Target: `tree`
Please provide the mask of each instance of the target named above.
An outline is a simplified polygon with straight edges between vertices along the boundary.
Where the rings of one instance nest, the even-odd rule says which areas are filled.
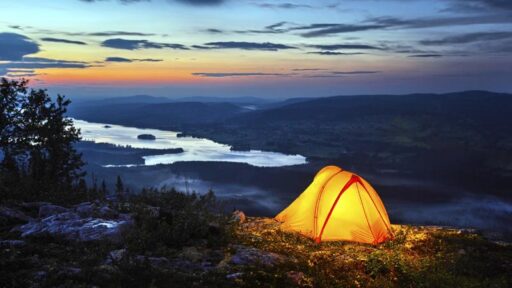
[[[27,192],[33,198],[48,200],[57,200],[71,193],[77,186],[85,174],[81,169],[84,164],[79,153],[74,148],[74,143],[80,140],[80,131],[73,126],[72,120],[66,117],[67,107],[72,102],[59,94],[53,102],[46,90],[27,89],[27,81],[9,81],[2,78],[0,86],[0,148],[3,154],[0,164],[1,175],[10,175],[2,180],[4,185],[11,191],[20,190]]]
[[[122,199],[124,196],[124,194],[125,190],[124,185],[120,176],[118,175],[116,180],[115,189],[116,195],[118,199]]]

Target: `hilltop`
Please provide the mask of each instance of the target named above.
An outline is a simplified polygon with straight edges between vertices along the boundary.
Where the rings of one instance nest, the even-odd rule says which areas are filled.
[[[1,287],[20,286],[43,287],[67,286],[82,287],[96,286],[107,287],[167,287],[172,282],[174,287],[510,287],[512,283],[512,247],[509,243],[491,242],[476,231],[424,226],[393,225],[395,239],[377,246],[346,242],[325,242],[318,244],[300,235],[281,231],[279,223],[270,218],[247,217],[239,213],[230,218],[207,212],[214,205],[210,194],[199,197],[170,191],[168,195],[157,197],[144,195],[125,203],[105,202],[82,203],[68,208],[44,203],[26,203],[9,208],[1,207],[0,248]]]

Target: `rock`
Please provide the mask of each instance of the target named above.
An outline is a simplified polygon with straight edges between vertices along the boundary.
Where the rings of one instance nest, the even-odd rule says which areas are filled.
[[[244,212],[239,210],[237,210],[233,212],[232,217],[232,221],[238,223],[242,223],[246,222],[246,216]]]
[[[197,248],[192,246],[193,247],[184,247],[182,251],[181,256],[186,259],[195,262],[197,262],[203,259],[203,253],[199,252]]]
[[[39,217],[41,218],[45,218],[49,216],[58,214],[66,212],[70,211],[69,210],[69,209],[56,205],[51,204],[48,204],[40,206],[39,211]]]
[[[170,266],[170,261],[165,257],[147,257],[147,261],[148,261],[150,265],[156,268],[166,268]]]
[[[26,245],[26,242],[22,240],[1,240],[0,243],[0,248],[17,248],[22,247]]]
[[[35,220],[23,225],[14,228],[13,230],[20,231],[22,237],[29,237],[45,235],[50,235],[63,237],[69,240],[87,241],[104,240],[109,240],[118,243],[121,239],[121,232],[122,228],[130,224],[132,220],[107,220],[99,218],[95,218],[91,217],[83,218],[78,214],[73,212],[65,212],[41,219]]]
[[[3,206],[0,206],[0,218],[4,218],[8,224],[12,223],[13,224],[24,223],[28,222],[32,220],[32,218],[26,215],[22,212],[18,210],[11,208]]]
[[[82,217],[92,217],[94,212],[95,205],[93,203],[87,202],[83,202],[85,203],[81,203],[75,206],[75,211]]]
[[[141,134],[136,137],[140,140],[156,140],[156,136],[155,136],[151,134]]]
[[[286,273],[287,277],[291,280],[292,283],[298,286],[300,286],[303,284],[304,280],[304,272],[290,271]]]
[[[61,271],[58,271],[58,274],[62,276],[73,276],[81,273],[82,270],[80,268],[74,267],[64,267],[59,270]]]
[[[263,251],[252,247],[248,247],[240,245],[235,245],[236,253],[232,255],[229,264],[239,265],[262,264],[268,266],[273,266],[276,264],[284,262],[285,258],[284,256],[275,253]]]
[[[114,210],[107,206],[103,206],[99,208],[97,215],[99,217],[110,219],[117,217],[118,215],[117,211]]]
[[[243,273],[242,272],[239,272],[235,273],[229,274],[225,277],[228,279],[233,279],[231,280],[237,279],[243,276]]]
[[[126,249],[117,249],[119,250],[114,250],[110,252],[109,253],[109,259],[105,262],[118,262],[122,260],[126,255],[127,253]]]

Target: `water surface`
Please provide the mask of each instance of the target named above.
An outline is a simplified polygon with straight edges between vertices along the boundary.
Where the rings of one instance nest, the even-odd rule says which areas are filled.
[[[95,123],[74,119],[74,123],[76,127],[81,129],[82,139],[88,141],[92,141],[96,143],[107,143],[122,146],[128,146],[134,148],[163,149],[182,148],[184,153],[153,155],[143,156],[145,165],[170,164],[181,161],[219,161],[245,163],[259,167],[277,167],[295,165],[299,165],[307,163],[305,157],[300,155],[288,155],[280,153],[256,150],[244,151],[231,151],[231,146],[218,143],[208,139],[191,137],[178,137],[179,132],[154,129],[145,129],[102,123]],[[156,140],[141,140],[136,137],[141,134],[150,134],[155,136]]]

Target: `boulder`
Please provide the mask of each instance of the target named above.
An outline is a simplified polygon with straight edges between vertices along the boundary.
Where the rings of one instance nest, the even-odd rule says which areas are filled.
[[[22,212],[16,209],[11,208],[3,206],[0,206],[0,218],[4,218],[8,225],[9,224],[16,224],[29,222],[32,218],[26,215]]]
[[[244,245],[234,245],[233,248],[237,250],[231,257],[229,263],[236,265],[243,265],[260,264],[268,266],[273,266],[280,263],[284,262],[285,258],[284,256],[275,253],[263,251],[256,248],[243,246]]]
[[[22,240],[0,240],[0,248],[17,248],[22,247],[26,245],[26,242]]]
[[[131,220],[120,219],[112,220],[108,220],[100,218],[88,217],[83,218],[76,212],[66,212],[31,221],[28,223],[14,228],[14,230],[21,232],[21,237],[29,237],[47,235],[62,237],[66,239],[82,241],[109,240],[116,242],[121,241],[121,234],[123,227],[130,224]]]
[[[39,207],[39,217],[41,218],[45,218],[49,216],[58,214],[62,213],[67,212],[70,210],[61,206],[50,204],[46,204]]]

